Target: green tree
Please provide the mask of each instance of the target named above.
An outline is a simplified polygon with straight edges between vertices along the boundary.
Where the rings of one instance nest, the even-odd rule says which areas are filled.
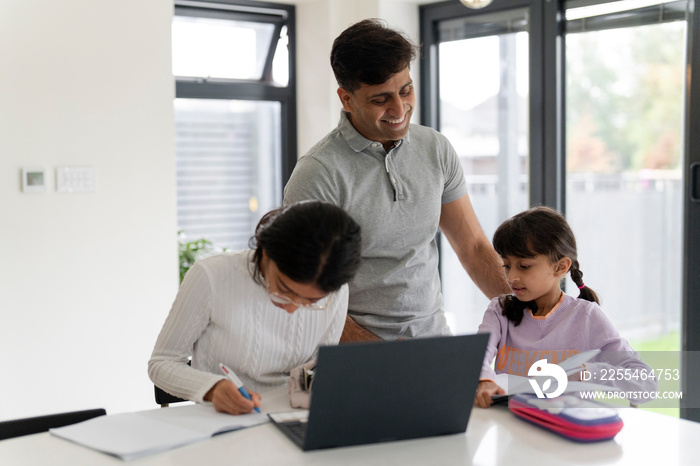
[[[662,24],[571,34],[566,37],[567,75],[566,101],[567,115],[567,164],[570,172],[608,173],[643,169],[677,169],[681,158],[683,99],[685,22]]]

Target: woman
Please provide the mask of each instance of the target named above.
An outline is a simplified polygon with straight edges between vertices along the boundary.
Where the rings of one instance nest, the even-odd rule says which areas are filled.
[[[347,282],[353,278],[360,261],[360,226],[341,208],[319,201],[304,201],[268,213],[261,219],[251,240],[251,250],[222,254],[197,261],[187,273],[157,341],[149,363],[149,376],[154,383],[171,394],[196,402],[211,401],[218,411],[234,414],[248,413],[261,402],[258,392],[285,384],[290,370],[312,359],[318,346],[338,343],[344,325],[348,298]],[[219,369],[220,362],[231,368],[251,392],[252,400],[245,399]],[[191,367],[186,364],[191,356]]]

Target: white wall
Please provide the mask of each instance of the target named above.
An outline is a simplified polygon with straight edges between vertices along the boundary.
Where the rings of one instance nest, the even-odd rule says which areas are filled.
[[[109,413],[154,408],[152,385],[146,374],[146,361],[177,290],[177,254],[173,107],[174,87],[170,66],[172,0],[1,0],[0,9],[0,305],[0,420],[71,410],[105,407]],[[381,17],[418,40],[418,3],[411,0],[290,0],[297,5],[299,151],[300,155],[337,124],[340,106],[328,57],[333,39],[349,25],[366,17]],[[97,173],[97,188],[91,193],[62,194],[55,191],[55,168],[66,165],[91,166]],[[20,168],[44,166],[49,176],[47,190],[44,194],[21,193]]]
[[[173,3],[169,0],[1,0],[0,11],[0,279],[0,419],[98,407],[114,412],[155,407],[145,365],[177,289],[177,257],[173,115],[174,86],[170,69],[170,26]],[[64,165],[93,166],[98,178],[95,192],[62,195],[55,191],[55,168]],[[48,190],[42,194],[21,193],[20,168],[40,165],[49,173]]]

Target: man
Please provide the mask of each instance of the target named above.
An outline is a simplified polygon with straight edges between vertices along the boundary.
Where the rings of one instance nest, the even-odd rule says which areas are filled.
[[[319,199],[341,206],[361,225],[363,233],[362,265],[350,287],[349,311],[341,341],[408,338],[451,334],[443,312],[435,237],[439,227],[452,246],[470,277],[489,298],[509,291],[499,258],[481,229],[470,202],[460,162],[454,150],[444,136],[430,128],[409,124],[416,99],[409,65],[416,56],[417,47],[401,34],[387,27],[377,19],[363,20],[345,30],[334,42],[331,54],[331,63],[339,88],[337,92],[343,107],[339,125],[299,160],[285,189],[285,205],[304,199]]]

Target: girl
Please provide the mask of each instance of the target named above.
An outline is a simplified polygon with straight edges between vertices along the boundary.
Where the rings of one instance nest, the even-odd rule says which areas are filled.
[[[563,216],[548,207],[536,207],[521,213],[503,223],[494,233],[493,246],[502,258],[506,277],[513,293],[493,299],[486,311],[478,331],[491,333],[475,401],[476,406],[487,407],[492,404],[491,395],[505,393],[493,380],[496,373],[505,373],[526,376],[531,365],[537,360],[544,359],[555,364],[581,351],[600,349],[601,353],[574,376],[576,380],[588,380],[596,373],[596,383],[601,383],[599,375],[620,369],[632,375],[635,369],[652,375],[651,369],[642,362],[626,340],[620,336],[612,323],[600,308],[597,294],[583,283],[583,276],[577,258],[576,241],[570,228]],[[656,381],[649,377],[625,380],[625,375],[612,384],[619,390],[656,391]],[[580,291],[578,299],[564,294],[559,285],[568,272]],[[635,402],[647,401],[635,396],[629,398]],[[495,371],[490,366],[495,357]]]
[[[260,403],[259,391],[286,384],[291,369],[312,359],[318,345],[338,344],[347,313],[348,283],[353,277],[360,263],[360,226],[340,207],[316,201],[304,201],[269,213],[261,219],[251,240],[252,250],[222,254],[197,261],[187,273],[158,338],[148,365],[149,376],[157,386],[176,396],[197,402],[211,401],[218,411],[234,414],[247,413]],[[252,401],[244,398],[219,369],[220,362],[230,367],[251,390]],[[191,368],[187,363],[191,356]]]

